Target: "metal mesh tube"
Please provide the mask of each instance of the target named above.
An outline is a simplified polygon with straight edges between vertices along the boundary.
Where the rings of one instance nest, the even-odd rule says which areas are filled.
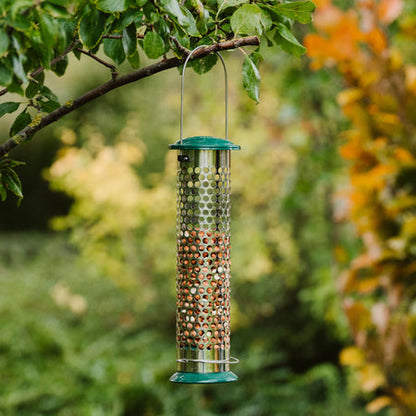
[[[182,372],[212,373],[229,371],[230,349],[230,150],[211,150],[189,149],[180,151],[178,159],[177,184],[177,295],[176,326],[177,354],[178,370]]]

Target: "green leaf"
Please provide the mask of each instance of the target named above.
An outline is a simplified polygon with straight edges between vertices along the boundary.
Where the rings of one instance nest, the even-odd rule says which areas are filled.
[[[131,66],[135,69],[139,68],[140,66],[140,57],[137,50],[136,49],[135,53],[127,58]]]
[[[235,7],[240,5],[249,3],[249,0],[219,0],[217,1],[218,5],[218,13],[230,7]]]
[[[104,49],[104,53],[110,58],[118,65],[119,65],[124,62],[125,58],[126,58],[123,46],[122,40],[120,39],[104,39],[103,41]]]
[[[64,57],[57,62],[55,64],[51,65],[51,70],[57,74],[59,76],[63,76],[65,72],[68,65],[68,59],[66,55],[65,57]]]
[[[246,55],[243,64],[243,85],[249,97],[258,103],[259,102],[260,82],[261,79],[260,74],[255,64],[251,58]]]
[[[143,42],[143,49],[147,56],[152,59],[155,59],[163,55],[165,51],[165,44],[162,37],[157,33],[152,31],[146,32]]]
[[[20,105],[20,103],[16,102],[7,102],[0,104],[0,117],[2,117],[7,113],[12,113],[17,110]]]
[[[298,41],[295,37],[285,25],[281,23],[277,23],[276,26],[277,31],[274,38],[277,44],[281,46],[283,50],[298,57],[306,52],[306,48],[298,42]]]
[[[40,14],[39,18],[40,20],[40,30],[41,36],[44,46],[42,47],[51,48],[55,45],[59,28],[56,23],[56,20],[52,16],[45,14]]]
[[[78,50],[75,49],[72,51],[76,58],[79,60],[81,59],[82,53]]]
[[[49,100],[45,101],[38,101],[38,103],[42,110],[48,113],[50,113],[55,110],[59,108],[60,108],[60,106],[59,102],[52,100]]]
[[[28,13],[23,13],[26,11],[32,7],[33,7],[33,1],[31,0],[14,0],[11,5],[10,9],[10,13],[13,20],[14,19],[19,15],[26,14]]]
[[[4,202],[6,200],[7,196],[7,192],[4,186],[3,185],[1,177],[2,176],[0,173],[0,193],[1,201]]]
[[[16,31],[14,36],[12,36],[12,43],[14,48],[18,55],[26,51],[23,42],[21,34],[17,32]]]
[[[137,50],[137,44],[136,27],[134,23],[132,23],[127,27],[123,29],[123,34],[122,43],[124,50],[125,53],[128,57],[133,55]]]
[[[1,63],[0,66],[0,85],[7,87],[8,86],[12,83],[13,78],[13,74],[11,70],[7,67],[6,67],[4,63]]]
[[[20,95],[24,96],[24,92],[20,81],[15,77],[14,77],[11,84],[7,87],[9,92],[14,93],[20,94]]]
[[[173,36],[176,38],[180,45],[184,47],[185,48],[189,49],[190,45],[190,41],[189,36],[185,35],[184,37],[181,37],[178,32],[174,32]],[[174,43],[173,46],[176,50],[176,47]]]
[[[48,3],[51,3],[58,6],[62,6],[65,7],[70,6],[75,2],[72,0],[48,0]]]
[[[203,58],[192,61],[188,65],[193,68],[193,69],[196,73],[201,74],[205,73],[212,69],[214,67],[218,60],[218,56],[215,54],[211,54]]]
[[[9,37],[5,29],[4,28],[0,28],[0,57],[4,56],[7,53],[9,45],[10,42]]]
[[[17,30],[24,31],[28,31],[31,27],[31,23],[32,23],[28,15],[18,14],[17,14],[13,19],[9,13],[6,17],[6,23],[7,25],[12,27]]]
[[[23,197],[21,182],[19,178],[15,172],[11,169],[8,169],[4,171],[3,170],[1,178],[3,186],[13,193],[14,194],[19,198],[22,199]]]
[[[196,22],[192,14],[187,8],[183,7],[182,8],[183,12],[186,16],[186,21],[184,25],[189,35],[194,36],[200,36],[200,34],[196,25]]]
[[[270,30],[272,26],[272,19],[270,15],[266,10],[262,9],[261,10],[261,24],[264,30],[264,32],[266,32]]]
[[[278,3],[274,8],[278,13],[293,20],[297,20],[301,23],[310,23],[312,20],[312,12],[316,9],[316,5],[311,1],[295,1],[297,2],[283,3]]]
[[[183,26],[189,24],[187,16],[184,13],[182,8],[177,0],[161,0],[160,3],[164,10],[171,16],[176,18],[179,24]]]
[[[49,69],[50,67],[50,63],[53,58],[53,49],[47,48],[44,47],[42,38],[41,37],[38,32],[34,32],[31,37],[31,42],[34,50],[37,54],[41,61],[42,65],[45,69]]]
[[[134,22],[139,24],[139,26],[142,22],[144,14],[142,11],[138,11],[134,9],[128,9],[127,11],[121,14],[119,19],[114,22],[113,26],[111,31],[119,32],[120,31]]]
[[[102,37],[105,31],[106,15],[98,10],[92,10],[84,15],[80,22],[79,33],[81,40],[87,49],[92,49],[98,44]]]
[[[26,162],[14,160],[12,159],[10,159],[9,164],[11,168],[19,166],[26,165]]]
[[[54,4],[49,2],[47,3],[43,3],[42,6],[44,10],[54,17],[69,18],[70,14],[65,7],[63,7],[60,5]]]
[[[207,16],[203,13],[197,17],[196,23],[196,27],[200,34],[204,35],[207,33],[208,29],[207,23],[209,16],[209,12]]]
[[[57,50],[58,54],[62,54],[71,43],[73,40],[76,32],[77,26],[74,21],[68,19],[64,19],[60,18],[56,20],[58,20],[58,26],[59,30],[58,37],[58,48]]]
[[[282,23],[286,23],[284,22],[289,20],[288,19],[282,15],[277,12],[275,8],[269,5],[265,4],[262,4],[258,6],[262,9],[263,12],[267,12],[272,20],[273,24],[275,24],[279,22]]]
[[[31,122],[31,118],[29,114],[25,111],[24,111],[18,115],[15,120],[11,127],[10,131],[10,135],[12,136],[18,133],[23,129]]]
[[[32,77],[34,80],[39,81],[37,82],[41,85],[43,85],[45,78],[45,72],[43,71],[38,74]]]
[[[203,74],[209,71],[214,67],[218,60],[218,55],[214,53],[215,54],[210,54],[202,58],[190,61],[189,65],[195,72],[199,74]],[[212,43],[212,40],[208,36],[203,38],[198,42],[197,46],[204,45],[208,45]]]
[[[144,6],[147,2],[149,0],[136,0],[136,3],[138,7],[140,7]]]
[[[98,0],[97,5],[97,9],[107,13],[122,12],[126,10],[133,2],[130,0]]]
[[[0,159],[0,171],[10,167],[13,168],[17,166],[23,165],[27,164],[25,162],[14,160],[7,157],[2,157],[4,158]]]
[[[32,98],[36,95],[39,90],[41,86],[37,81],[33,81],[31,80],[28,85],[28,86],[25,91],[25,94],[27,98]]]
[[[150,18],[147,23],[152,25],[156,24],[162,20],[163,20],[160,14],[155,12],[151,12],[150,14]],[[154,29],[156,29],[155,27]]]
[[[26,74],[23,65],[23,61],[26,57],[23,55],[13,55],[12,57],[12,61],[13,69],[15,74],[23,83],[27,82]]]
[[[257,5],[251,4],[245,4],[234,12],[230,19],[231,27],[235,35],[241,34],[245,35],[262,34],[262,23],[261,25],[262,14],[261,10]]]
[[[46,86],[42,86],[40,90],[40,94],[49,99],[50,100],[58,102],[59,101],[57,96],[47,87]]]
[[[163,19],[159,19],[154,25],[154,31],[164,38],[166,38],[170,33],[170,28],[166,21]]]

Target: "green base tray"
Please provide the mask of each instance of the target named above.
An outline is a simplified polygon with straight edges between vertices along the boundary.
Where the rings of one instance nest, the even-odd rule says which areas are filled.
[[[171,376],[169,380],[174,383],[197,384],[225,383],[237,381],[238,379],[237,375],[230,371],[226,372],[204,373],[177,372]]]

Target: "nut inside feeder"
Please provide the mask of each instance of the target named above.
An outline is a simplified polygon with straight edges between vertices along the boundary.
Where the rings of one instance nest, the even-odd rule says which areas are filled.
[[[230,356],[230,164],[231,150],[237,150],[241,147],[227,140],[227,76],[225,64],[219,53],[225,74],[225,139],[208,136],[196,136],[183,139],[183,98],[184,76],[187,62],[198,47],[192,51],[185,62],[181,79],[181,138],[169,148],[178,151],[177,190],[177,267],[176,290],[177,299],[176,320],[177,371],[169,381],[180,383],[216,383],[237,381],[237,377],[230,369],[230,365],[239,361]]]

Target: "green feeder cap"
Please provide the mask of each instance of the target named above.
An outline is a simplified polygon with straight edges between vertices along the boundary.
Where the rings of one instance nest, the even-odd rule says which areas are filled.
[[[209,136],[194,136],[183,139],[182,142],[179,140],[173,144],[169,145],[169,148],[175,150],[189,150],[193,149],[200,150],[237,150],[241,149],[241,147],[227,140]]]

